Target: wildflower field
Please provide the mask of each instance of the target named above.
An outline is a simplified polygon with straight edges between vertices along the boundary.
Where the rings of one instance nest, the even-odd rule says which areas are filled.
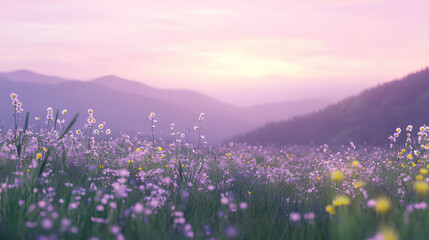
[[[203,113],[194,133],[198,140],[191,141],[191,137],[176,131],[173,124],[171,140],[157,138],[155,114],[151,114],[147,124],[153,124],[152,131],[148,136],[119,134],[96,121],[96,111],[91,110],[79,116],[87,119],[87,124],[80,126],[73,125],[77,116],[68,116],[67,110],[57,112],[49,107],[46,118],[37,118],[39,125],[28,125],[29,115],[24,112],[16,94],[11,94],[12,104],[10,109],[2,109],[2,114],[11,114],[15,124],[11,129],[1,129],[0,134],[0,239],[351,239],[429,239],[429,212],[427,208],[428,190],[428,127],[409,127],[402,131],[398,128],[386,143],[386,148],[355,145],[351,143],[345,146],[251,146],[241,143],[229,143],[213,146],[204,143]]]

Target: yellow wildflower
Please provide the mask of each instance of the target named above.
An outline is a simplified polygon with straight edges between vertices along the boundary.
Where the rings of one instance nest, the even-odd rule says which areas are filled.
[[[340,170],[337,169],[331,172],[331,178],[333,182],[342,182],[344,178],[343,172]]]
[[[381,231],[381,235],[382,235],[384,240],[399,240],[399,235],[395,229],[391,228],[383,228]]]
[[[424,168],[421,168],[420,171],[421,174],[424,175],[428,174],[428,170]]]
[[[423,180],[423,176],[421,175],[417,175],[416,178],[416,180],[421,181]]]
[[[352,166],[353,165],[356,167],[358,167],[359,163],[360,162],[356,160],[352,162]]]
[[[429,186],[427,182],[423,181],[416,181],[413,186],[415,191],[420,194],[427,194],[429,190]]]
[[[354,182],[354,187],[359,188],[361,188],[365,186],[365,182],[361,181],[358,181]]]
[[[162,151],[162,147],[158,147],[158,151]]]
[[[136,151],[139,152],[142,150],[139,148],[137,148]]]
[[[386,197],[381,197],[376,199],[375,211],[380,214],[384,214],[388,212],[390,210],[391,206],[391,200]]]
[[[41,153],[37,153],[36,156],[36,160],[39,160],[42,156],[42,154]]]
[[[344,196],[338,196],[333,200],[332,204],[335,206],[346,206],[350,204],[350,198],[348,196],[342,195]]]
[[[331,205],[327,205],[325,208],[326,212],[327,212],[332,215],[335,214],[335,210],[333,206]]]

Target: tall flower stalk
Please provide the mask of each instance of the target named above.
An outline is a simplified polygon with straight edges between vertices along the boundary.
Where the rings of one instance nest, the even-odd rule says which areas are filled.
[[[152,111],[149,116],[149,118],[151,122],[151,126],[152,142],[153,149],[155,146],[155,131],[154,133],[155,127],[155,123],[158,121],[154,119],[155,115],[154,111],[153,113]]]
[[[199,151],[200,149],[201,139],[205,137],[202,135],[201,134],[202,122],[204,118],[204,113],[201,113],[199,117],[199,125],[194,127],[195,130],[198,130],[198,143],[197,147]]]

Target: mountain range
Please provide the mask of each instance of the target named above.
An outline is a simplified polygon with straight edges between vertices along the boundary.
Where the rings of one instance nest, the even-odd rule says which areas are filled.
[[[221,141],[269,122],[284,120],[296,116],[313,112],[328,105],[329,101],[321,99],[309,99],[244,107],[238,107],[221,101],[198,92],[189,90],[163,89],[152,87],[137,81],[128,80],[113,75],[109,75],[88,81],[82,81],[52,76],[48,76],[25,70],[16,70],[18,71],[0,73],[0,108],[3,113],[11,112],[11,114],[0,114],[0,123],[8,126],[12,125],[12,106],[9,97],[11,92],[17,93],[24,109],[31,113],[31,123],[35,123],[34,117],[46,118],[46,107],[52,107],[56,110],[68,109],[68,114],[81,113],[77,125],[80,126],[86,122],[88,108],[92,108],[97,122],[106,122],[106,127],[111,129],[113,133],[125,132],[130,133],[141,132],[148,135],[151,130],[151,124],[148,118],[150,112],[156,112],[156,133],[165,137],[170,135],[170,123],[175,123],[176,127],[175,131],[180,131],[195,139],[196,135],[192,127],[198,124],[198,117],[201,112],[205,112],[205,117],[201,131],[209,142]]]
[[[382,84],[364,91],[358,95],[349,97],[335,104],[330,105],[316,112],[281,121],[273,122],[233,138],[233,140],[255,144],[307,144],[311,143],[318,144],[344,144],[350,141],[375,145],[385,145],[389,143],[388,137],[394,133],[395,129],[399,127],[404,131],[409,124],[414,125],[414,131],[418,131],[417,128],[424,125],[429,125],[429,69],[425,68],[400,79]]]

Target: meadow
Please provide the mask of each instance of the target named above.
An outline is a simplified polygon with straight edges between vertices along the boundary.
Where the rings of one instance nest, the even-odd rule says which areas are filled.
[[[244,143],[206,144],[204,136],[204,114],[200,116],[199,122],[191,136],[177,131],[171,124],[171,139],[165,140],[157,136],[155,113],[151,114],[145,124],[152,124],[152,131],[146,136],[139,134],[116,134],[106,124],[96,120],[96,113],[91,109],[79,116],[68,116],[67,110],[58,111],[48,108],[46,117],[36,118],[38,125],[28,125],[30,115],[25,113],[16,93],[11,95],[12,107],[1,111],[14,117],[14,127],[0,130],[0,239],[257,239],[390,239],[429,239],[429,212],[427,208],[429,153],[428,135],[429,127],[409,126],[405,129],[392,129],[393,135],[385,143],[391,147],[375,147],[351,143],[340,146],[251,146]],[[87,118],[85,126],[73,126],[77,117]]]

